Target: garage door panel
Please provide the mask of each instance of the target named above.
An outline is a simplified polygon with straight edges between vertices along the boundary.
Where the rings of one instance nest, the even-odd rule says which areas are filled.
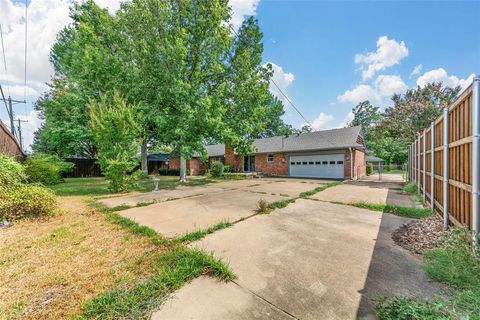
[[[290,161],[289,165],[290,171],[290,176],[297,177],[331,178],[342,179],[344,178],[344,154],[331,154],[327,155],[312,155],[290,156]]]

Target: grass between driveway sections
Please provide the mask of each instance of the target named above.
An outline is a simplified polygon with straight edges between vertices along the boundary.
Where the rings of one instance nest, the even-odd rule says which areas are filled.
[[[315,194],[319,192],[323,191],[328,188],[336,186],[342,183],[343,182],[333,182],[329,183],[321,184],[322,185],[312,190],[306,192],[300,193],[299,197],[302,198],[306,198]]]
[[[362,201],[359,201],[347,203],[335,201],[330,202],[332,203],[346,205],[348,205],[360,208],[368,209],[374,211],[378,211],[386,213],[390,213],[399,216],[413,218],[424,218],[429,216],[433,214],[433,211],[431,209],[423,208],[412,208],[393,205],[378,203],[370,203]]]
[[[191,232],[185,234],[175,239],[177,241],[181,243],[197,241],[214,232],[225,228],[231,227],[234,224],[228,221],[222,221],[218,223],[205,229],[201,229]]]
[[[301,193],[298,197],[290,198],[291,199],[280,200],[269,203],[263,199],[259,200],[258,205],[256,212],[258,214],[267,214],[276,209],[286,208],[290,203],[294,203],[297,199],[302,198],[307,198],[319,192],[323,191],[328,188],[333,187],[342,183],[342,182],[338,181],[340,182],[324,183],[312,190]]]
[[[380,319],[461,319],[480,320],[480,252],[472,245],[472,233],[465,227],[455,227],[447,238],[442,247],[430,249],[424,252],[426,259],[425,270],[432,279],[448,285],[447,299],[438,299],[434,301],[421,302],[411,298],[399,297],[382,298],[377,301],[376,310]]]

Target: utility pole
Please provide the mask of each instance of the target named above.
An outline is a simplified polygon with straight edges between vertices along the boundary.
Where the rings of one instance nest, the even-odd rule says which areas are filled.
[[[23,101],[15,100],[13,99],[9,96],[6,102],[8,102],[8,107],[7,111],[9,116],[10,122],[10,129],[13,136],[16,136],[15,131],[14,120],[13,105],[15,104],[24,103],[25,105],[26,101],[25,100]],[[2,99],[5,100],[5,98]]]
[[[16,120],[18,124],[18,134],[20,146],[22,150],[24,150],[23,146],[22,133],[21,129],[21,125],[22,121],[24,123],[28,122],[27,120],[23,120],[19,118],[18,118],[14,120]]]

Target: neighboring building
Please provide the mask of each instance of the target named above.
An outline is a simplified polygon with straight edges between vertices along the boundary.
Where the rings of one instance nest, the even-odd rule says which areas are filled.
[[[19,160],[25,156],[19,144],[8,128],[7,128],[0,119],[0,154],[6,154],[11,156]]]
[[[165,169],[168,168],[169,155],[170,154],[166,153],[157,152],[147,153],[147,157],[148,173],[150,174],[156,172],[161,169]]]
[[[366,163],[372,163],[374,169],[376,169],[381,165],[383,166],[385,162],[384,159],[371,155],[367,155],[365,161],[366,159]]]
[[[259,139],[254,141],[255,153],[245,156],[237,154],[233,149],[223,144],[210,145],[206,146],[208,157],[208,162],[203,162],[199,156],[195,156],[186,163],[191,175],[203,174],[212,161],[222,161],[236,172],[260,172],[266,175],[281,176],[323,178],[342,179],[355,178],[365,176],[366,167],[364,139],[360,126],[320,131],[315,132]],[[169,168],[178,169],[180,162],[178,156],[171,154]]]

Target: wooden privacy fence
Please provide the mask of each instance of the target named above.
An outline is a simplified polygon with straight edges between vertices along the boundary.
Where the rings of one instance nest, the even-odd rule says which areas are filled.
[[[444,225],[446,229],[449,224],[461,224],[466,225],[478,235],[480,228],[480,200],[479,196],[480,180],[480,78],[475,78],[473,82],[449,107],[444,109],[443,115],[431,123],[430,127],[425,129],[409,147],[408,170],[409,181],[417,183],[419,193],[423,196],[425,203],[444,217]]]

